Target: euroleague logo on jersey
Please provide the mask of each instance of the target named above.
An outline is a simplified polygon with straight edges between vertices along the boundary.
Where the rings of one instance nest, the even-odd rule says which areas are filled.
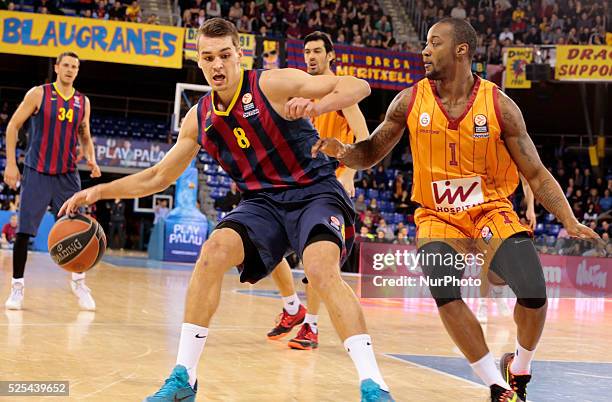
[[[474,131],[473,138],[488,138],[489,134],[488,125],[486,116],[482,114],[477,114],[474,118]]]
[[[247,92],[243,95],[242,100],[244,113],[243,116],[245,118],[251,117],[259,114],[259,111],[255,106],[253,102],[253,98],[252,94]]]

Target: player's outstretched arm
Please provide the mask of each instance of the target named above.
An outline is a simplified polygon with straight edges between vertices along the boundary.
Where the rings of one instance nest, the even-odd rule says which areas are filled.
[[[365,118],[360,109],[358,103],[347,108],[342,109],[342,112],[349,126],[355,137],[355,143],[365,140],[369,135],[369,133]],[[354,180],[356,171],[354,169],[346,167],[338,177],[338,179],[349,195],[354,198],[355,194]]]
[[[4,174],[4,180],[12,189],[16,189],[20,176],[16,160],[16,148],[19,130],[23,125],[38,109],[43,97],[43,91],[42,87],[38,86],[29,90],[9,121],[6,131],[6,166]]]
[[[522,174],[520,174],[520,178],[522,186],[525,199],[526,209],[526,217],[531,229],[535,229],[537,222],[535,211],[535,200],[533,192],[530,187],[528,182]]]
[[[350,76],[340,76],[324,75],[312,76],[305,72],[297,69],[285,68],[286,69],[270,70],[263,72],[259,83],[263,92],[272,103],[276,111],[281,113],[287,119],[292,120],[304,117],[314,117],[329,112],[346,108],[357,103],[370,94],[370,88],[367,81]],[[311,99],[320,100],[315,104]]]
[[[508,150],[521,173],[528,182],[536,199],[563,224],[570,236],[585,238],[600,238],[597,234],[589,228],[579,223],[575,217],[569,204],[559,184],[541,162],[535,146],[527,132],[526,126],[521,112],[517,105],[507,96],[500,91],[499,104],[502,120],[503,131],[502,135]]]
[[[95,149],[90,130],[90,121],[91,105],[88,97],[85,97],[85,112],[83,120],[78,129],[78,135],[80,147],[81,148],[80,152],[87,162],[87,164],[91,171],[91,177],[101,177],[101,172],[99,167],[97,164],[95,154]]]
[[[101,199],[130,198],[137,198],[153,194],[162,191],[173,183],[189,165],[192,160],[197,154],[200,148],[197,142],[198,129],[197,122],[197,106],[194,106],[187,114],[184,120],[176,143],[160,162],[154,166],[132,175],[107,183],[95,186],[79,192],[65,202],[60,210],[59,215],[75,213],[80,206],[92,204]]]
[[[406,119],[412,95],[412,88],[408,88],[400,92],[393,100],[388,109],[384,120],[366,140],[350,145],[346,145],[333,138],[320,139],[312,148],[312,154],[314,158],[318,152],[323,152],[329,156],[337,158],[348,167],[359,170],[371,167],[382,160],[393,148],[399,141],[406,127]]]

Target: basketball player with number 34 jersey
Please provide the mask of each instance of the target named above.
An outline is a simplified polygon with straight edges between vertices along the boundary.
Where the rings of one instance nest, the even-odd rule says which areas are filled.
[[[493,84],[472,74],[471,61],[475,51],[477,34],[469,23],[461,19],[445,18],[431,27],[428,33],[427,44],[422,53],[425,70],[425,78],[397,95],[387,111],[386,118],[367,140],[353,145],[345,145],[333,139],[322,139],[313,148],[313,154],[320,151],[338,158],[348,166],[361,170],[374,165],[392,150],[408,126],[414,164],[412,199],[421,205],[415,214],[422,271],[430,279],[429,288],[449,335],[469,361],[473,370],[490,389],[490,402],[515,402],[527,400],[527,386],[531,378],[531,363],[545,323],[547,300],[545,283],[541,264],[527,228],[521,225],[507,198],[516,188],[520,173],[524,176],[538,201],[561,221],[571,236],[598,240],[597,234],[576,220],[561,188],[542,163],[528,134],[519,107]],[[503,355],[498,369],[485,341],[482,330],[475,316],[464,302],[457,281],[450,281],[448,286],[435,286],[442,279],[460,279],[464,271],[452,263],[459,260],[462,245],[468,241],[476,244],[479,252],[488,254],[489,277],[505,281],[517,296],[514,318],[517,325],[516,352]],[[458,389],[456,399],[463,400]]]
[[[55,68],[57,78],[55,82],[35,87],[28,92],[10,120],[7,129],[7,165],[4,175],[4,180],[11,188],[16,189],[21,178],[16,162],[16,152],[17,132],[26,121],[30,119],[29,139],[20,191],[19,224],[13,252],[13,276],[11,293],[5,304],[6,309],[20,310],[23,304],[24,288],[24,273],[27,257],[29,238],[35,236],[44,214],[49,206],[55,216],[64,202],[80,189],[80,178],[76,169],[78,144],[92,172],[90,177],[100,177],[100,171],[95,158],[95,152],[89,129],[90,104],[89,99],[74,89],[73,84],[78,74],[80,62],[77,55],[67,51],[57,57]],[[85,273],[72,273],[71,291],[77,296],[81,310],[95,310],[95,303],[88,288],[85,284]]]

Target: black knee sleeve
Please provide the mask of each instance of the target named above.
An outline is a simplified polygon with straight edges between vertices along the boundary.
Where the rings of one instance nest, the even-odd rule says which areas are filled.
[[[526,233],[519,233],[503,241],[500,247],[497,251],[491,263],[491,270],[505,280],[517,297],[517,303],[527,308],[537,309],[545,305],[547,299],[546,286],[541,263],[539,257],[531,239]]]
[[[23,278],[27,259],[28,248],[29,240],[31,236],[29,234],[21,233],[17,233],[15,241],[13,248],[13,279],[19,279]]]
[[[420,248],[418,252],[423,258],[421,261],[421,266],[423,273],[428,279],[430,284],[429,288],[438,308],[456,300],[461,300],[461,294],[460,287],[449,285],[445,286],[437,285],[445,278],[451,276],[461,279],[465,271],[456,269],[454,266],[445,265],[434,256],[444,256],[450,254],[454,255],[458,253],[449,245],[440,241],[428,243]]]

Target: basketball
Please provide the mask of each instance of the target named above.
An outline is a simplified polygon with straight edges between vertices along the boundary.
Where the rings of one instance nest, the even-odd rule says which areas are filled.
[[[87,271],[96,265],[104,254],[106,247],[106,237],[102,228],[98,222],[90,216],[78,214],[72,217],[65,216],[58,220],[50,231],[48,239],[48,244],[49,252],[54,262],[66,270],[72,272],[81,273]]]

